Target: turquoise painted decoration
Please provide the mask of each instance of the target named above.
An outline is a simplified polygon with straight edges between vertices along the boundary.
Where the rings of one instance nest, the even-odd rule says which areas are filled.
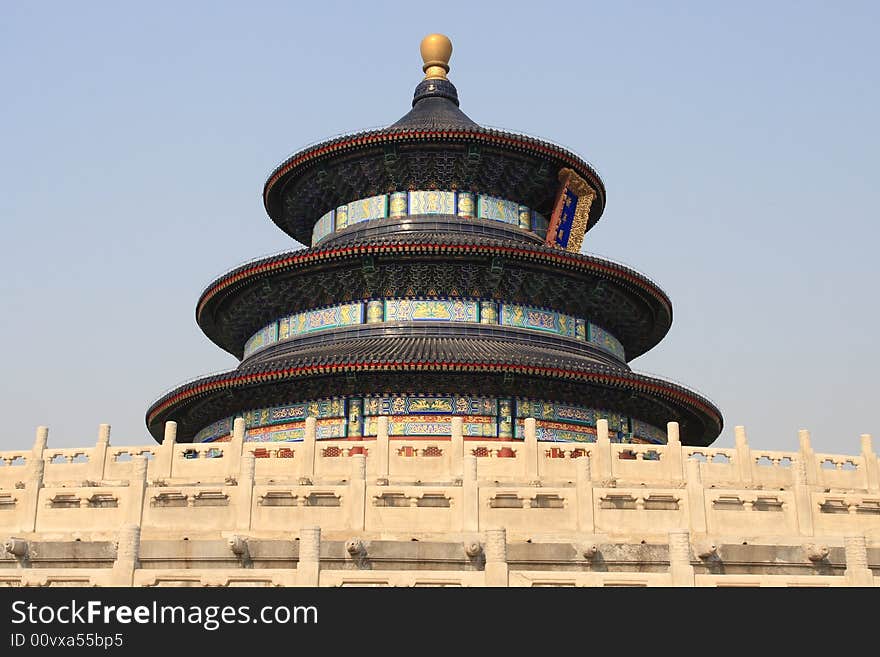
[[[425,215],[440,214],[455,215],[455,196],[454,192],[448,191],[410,191],[408,194],[408,207],[410,215]]]
[[[388,216],[388,195],[379,195],[370,198],[362,199],[349,203],[347,207],[347,225],[350,226],[365,221],[376,219],[384,218]]]
[[[388,299],[385,304],[385,321],[441,321],[464,322],[476,322],[478,314],[477,302],[461,300],[430,300]]]
[[[273,322],[256,333],[245,343],[244,350],[244,357],[246,358],[257,351],[278,341],[278,322]]]
[[[313,246],[321,240],[333,232],[335,228],[335,211],[331,210],[331,211],[323,215],[316,223],[313,229],[312,238],[312,244]]]
[[[526,306],[501,303],[501,324],[516,327],[549,332],[573,337],[575,329],[575,318],[557,312]]]
[[[589,323],[588,332],[588,341],[594,344],[598,347],[622,360],[625,360],[625,352],[621,343],[612,335],[596,324]]]
[[[477,206],[479,218],[497,221],[501,221],[508,224],[519,225],[519,204],[503,199],[482,194],[478,195],[478,202]]]

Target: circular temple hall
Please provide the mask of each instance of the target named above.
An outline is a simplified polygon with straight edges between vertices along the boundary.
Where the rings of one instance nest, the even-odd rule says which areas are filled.
[[[595,170],[577,155],[557,145],[523,135],[481,127],[460,110],[457,89],[447,77],[453,45],[443,35],[430,35],[421,42],[424,78],[416,87],[410,111],[386,128],[342,136],[304,149],[281,163],[264,183],[263,202],[271,221],[296,241],[307,246],[242,265],[210,283],[196,303],[196,321],[209,340],[241,360],[236,369],[189,382],[160,397],[146,412],[149,432],[161,442],[166,421],[177,422],[177,442],[229,441],[235,418],[244,417],[247,441],[302,441],[308,417],[313,417],[317,439],[375,440],[381,417],[387,417],[389,438],[449,440],[453,418],[460,417],[463,439],[522,441],[526,418],[534,418],[538,442],[595,442],[598,419],[607,420],[612,443],[666,444],[667,422],[678,422],[683,445],[708,446],[722,432],[722,414],[708,399],[675,383],[634,372],[627,363],[655,347],[672,327],[670,298],[650,279],[620,264],[581,252],[586,233],[600,220],[606,205],[605,187]]]

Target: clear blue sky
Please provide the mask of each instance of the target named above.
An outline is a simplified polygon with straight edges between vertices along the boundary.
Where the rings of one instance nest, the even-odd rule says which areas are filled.
[[[267,219],[259,193],[274,165],[307,144],[344,132],[390,124],[406,112],[421,74],[418,44],[425,33],[444,32],[454,40],[451,74],[465,112],[477,122],[558,141],[594,164],[607,185],[605,216],[585,240],[585,250],[624,262],[655,280],[673,299],[674,323],[666,339],[632,366],[679,381],[709,396],[723,411],[726,427],[716,446],[732,446],[734,425],[745,424],[753,448],[795,450],[797,429],[810,428],[816,451],[858,453],[859,433],[880,435],[878,323],[878,155],[880,3],[774,2],[659,3],[603,2],[326,2],[223,2],[5,2],[0,12],[0,210],[3,249],[0,261],[0,373],[0,449],[29,448],[36,425],[50,425],[50,446],[91,445],[101,422],[111,423],[114,444],[151,443],[142,419],[149,403],[187,378],[234,367],[237,361],[204,338],[193,319],[196,299],[212,279],[248,259],[298,246]]]

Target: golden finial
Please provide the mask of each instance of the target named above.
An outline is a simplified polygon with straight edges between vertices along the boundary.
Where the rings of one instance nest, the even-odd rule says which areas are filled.
[[[420,52],[424,63],[423,70],[425,73],[425,79],[447,79],[446,73],[449,71],[449,62],[452,52],[452,44],[449,38],[442,34],[434,34],[427,35],[421,42],[420,47]]]

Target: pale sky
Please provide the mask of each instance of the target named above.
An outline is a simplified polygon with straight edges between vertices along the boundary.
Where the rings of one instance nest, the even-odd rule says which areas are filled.
[[[443,31],[455,43],[450,78],[458,88],[462,109],[476,122],[559,142],[594,165],[607,186],[607,211],[585,240],[585,251],[626,263],[658,283],[673,300],[674,323],[665,340],[631,367],[682,383],[714,400],[726,422],[716,447],[732,447],[734,425],[745,425],[753,448],[797,450],[797,429],[810,428],[816,451],[858,454],[860,433],[880,435],[878,309],[877,209],[880,4],[872,2],[554,2],[339,3],[227,2],[5,2],[0,9],[0,210],[4,246],[0,269],[0,341],[7,346],[0,370],[0,450],[29,448],[37,424],[50,426],[49,446],[86,446],[94,442],[100,422],[111,423],[114,444],[151,444],[143,419],[148,405],[180,382],[237,365],[201,333],[194,320],[195,301],[212,279],[246,260],[299,246],[270,222],[260,202],[262,185],[274,166],[304,145],[342,133],[390,124],[409,110],[413,89],[422,77],[418,43],[425,34]]]

